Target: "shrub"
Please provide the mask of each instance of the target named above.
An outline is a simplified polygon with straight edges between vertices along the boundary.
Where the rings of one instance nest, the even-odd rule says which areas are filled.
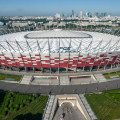
[[[12,98],[10,101],[10,104],[14,103],[13,102]]]
[[[6,116],[7,112],[6,111],[2,111],[1,114],[2,116]]]
[[[10,112],[14,112],[12,111],[14,110],[11,106],[10,111]]]
[[[17,104],[16,103],[15,108],[18,108],[20,106]]]
[[[13,112],[16,112],[17,110],[17,108],[15,108],[14,107]]]
[[[15,109],[18,110],[20,109],[20,105],[18,103],[16,106],[15,104]]]
[[[36,98],[40,95],[35,94],[34,97]]]
[[[8,108],[11,108],[12,106],[12,104],[9,104]]]
[[[26,100],[23,100],[23,103],[26,104]]]
[[[9,111],[8,110],[7,106],[6,108],[4,108],[5,111]]]
[[[32,99],[27,100],[30,102],[28,103],[32,102]]]
[[[35,98],[36,97],[32,97],[32,102]]]
[[[7,115],[8,111],[7,109],[5,110],[4,111],[5,115]]]
[[[30,103],[29,99],[26,103],[28,105]]]
[[[29,100],[33,99],[31,98],[33,97],[29,96]]]
[[[21,104],[20,107],[21,108],[25,105]]]
[[[8,107],[8,102],[5,102],[4,106],[7,107]]]

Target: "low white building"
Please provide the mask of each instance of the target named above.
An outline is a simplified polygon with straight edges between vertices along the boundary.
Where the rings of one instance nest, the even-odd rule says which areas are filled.
[[[28,25],[30,23],[26,22],[13,22],[12,25],[12,27],[23,27]]]
[[[1,27],[4,23],[2,22],[0,22]]]

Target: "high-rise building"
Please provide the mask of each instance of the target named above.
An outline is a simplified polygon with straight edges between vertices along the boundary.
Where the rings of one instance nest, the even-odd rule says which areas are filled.
[[[88,17],[88,12],[86,12],[86,17]]]
[[[88,17],[92,18],[93,16],[91,12],[87,12],[86,15]]]
[[[72,10],[72,17],[75,17],[74,10]]]
[[[82,11],[80,11],[78,17],[81,18],[82,18]]]
[[[63,12],[61,16],[62,17],[64,18],[65,16]]]
[[[101,17],[105,17],[109,15],[108,14],[107,12],[101,13],[95,12],[94,15],[95,16],[99,18]]]
[[[55,19],[60,19],[60,17],[61,17],[59,13],[56,13],[55,15]]]
[[[109,15],[105,12],[106,13],[101,13],[101,17],[105,17]]]
[[[99,18],[100,16],[100,15],[97,11],[96,13],[95,11],[94,16]]]

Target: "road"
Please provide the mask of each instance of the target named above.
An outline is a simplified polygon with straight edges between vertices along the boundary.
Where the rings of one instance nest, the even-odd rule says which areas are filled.
[[[116,79],[116,80],[106,82],[96,83],[87,84],[75,85],[49,85],[51,86],[45,85],[47,86],[43,85],[44,86],[40,85],[27,85],[16,83],[9,83],[1,81],[0,82],[0,90],[9,91],[21,93],[29,93],[36,94],[34,93],[41,94],[51,94],[55,95],[62,94],[79,94],[90,93],[94,93],[99,92],[105,90],[117,89],[120,88],[120,79]]]

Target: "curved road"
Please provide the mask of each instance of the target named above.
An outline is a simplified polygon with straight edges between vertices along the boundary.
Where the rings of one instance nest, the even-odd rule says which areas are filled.
[[[56,85],[52,86],[54,85],[49,86],[35,85],[25,85],[17,83],[9,83],[1,81],[0,82],[0,90],[9,91],[23,93],[42,94],[51,94],[55,95],[62,94],[79,94],[90,93],[94,93],[106,90],[116,89],[120,88],[120,79],[117,79],[117,80],[105,82],[99,83],[86,84],[78,85],[61,85],[63,86]]]
[[[22,93],[43,94],[51,94],[55,95],[62,94],[75,94],[73,93],[77,94],[92,93],[100,92],[106,90],[116,89],[120,88],[120,79],[116,78],[118,79],[115,79],[111,81],[95,83],[88,84],[74,85],[53,85],[47,86],[49,85],[44,86],[40,85],[27,85],[16,83],[12,83],[8,82],[0,81],[0,90],[16,92]],[[102,71],[87,72],[75,73],[69,73],[69,75],[76,75],[80,74],[78,75],[84,74],[84,75],[103,73],[111,72],[115,71],[120,70],[120,67],[117,68],[111,69],[110,69]],[[30,73],[14,71],[9,71],[0,69],[0,73],[16,74],[19,75],[48,75],[46,74],[34,73]],[[64,74],[59,74],[62,75],[67,75],[68,73]],[[58,75],[56,74],[47,74],[50,75]]]

